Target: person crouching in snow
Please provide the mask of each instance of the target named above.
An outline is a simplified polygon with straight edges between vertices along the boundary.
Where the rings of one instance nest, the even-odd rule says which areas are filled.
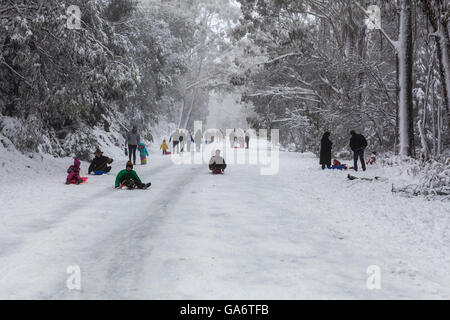
[[[78,185],[83,182],[83,181],[80,175],[80,165],[81,165],[80,161],[76,158],[74,159],[74,163],[73,165],[69,167],[67,171],[68,175],[66,179],[66,184],[71,184],[73,183]]]
[[[147,156],[149,156],[149,154],[146,148],[145,143],[141,142],[138,147],[140,154],[141,165],[146,165],[147,163]]]
[[[372,151],[371,157],[366,163],[367,165],[371,165],[375,164],[376,160],[376,155],[378,154],[374,151],[373,153]]]
[[[133,163],[129,160],[126,165],[126,169],[123,170],[119,172],[116,178],[115,184],[115,188],[119,188],[121,186],[125,186],[129,188],[130,189],[138,188],[139,189],[146,189],[151,186],[151,182],[146,184],[142,182],[137,174],[133,169]]]
[[[223,173],[227,166],[223,157],[220,156],[221,151],[220,150],[216,150],[216,152],[215,156],[212,156],[209,163],[209,169],[213,171],[214,172],[219,172]]]
[[[163,155],[166,155],[167,153],[168,148],[169,148],[166,142],[166,140],[163,140],[162,145],[161,143],[160,149],[163,151]]]

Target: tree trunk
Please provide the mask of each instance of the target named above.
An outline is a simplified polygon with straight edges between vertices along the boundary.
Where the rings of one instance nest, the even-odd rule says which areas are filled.
[[[450,42],[448,30],[448,26],[445,25],[443,20],[441,20],[439,11],[445,9],[444,3],[434,4],[442,6],[442,8],[434,8],[430,0],[422,0],[423,8],[428,20],[432,26],[436,41],[436,50],[438,58],[440,72],[439,72],[442,85],[443,99],[445,109],[447,116],[448,131],[447,136],[447,142],[450,146],[450,73]]]
[[[399,116],[400,154],[406,156],[415,157],[413,110],[413,96],[412,92],[413,84],[413,52],[412,29],[412,21],[411,4],[409,0],[402,0],[401,6],[400,21],[399,48],[399,88],[400,86]]]

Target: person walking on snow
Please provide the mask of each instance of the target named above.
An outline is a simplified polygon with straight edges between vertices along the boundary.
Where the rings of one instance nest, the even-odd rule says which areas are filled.
[[[90,174],[93,172],[102,172],[107,173],[111,171],[111,167],[107,165],[113,163],[113,159],[105,156],[103,156],[103,152],[99,149],[97,148],[94,154],[95,156],[88,169],[88,174]]]
[[[332,159],[331,153],[332,147],[332,143],[329,138],[331,134],[328,131],[323,134],[322,140],[321,138],[320,158],[320,164],[322,165],[322,169],[329,168],[331,167],[331,157]]]
[[[129,154],[129,159],[130,163],[133,157],[133,163],[136,164],[136,155],[137,147],[140,143],[140,136],[138,132],[137,133],[137,128],[135,125],[132,130],[127,134],[126,141],[127,146],[128,144]]]
[[[166,155],[167,153],[168,148],[169,148],[166,142],[166,140],[163,140],[162,145],[161,143],[160,149],[163,151],[163,155]]]
[[[119,188],[121,186],[125,186],[129,188],[130,189],[136,189],[134,188],[142,189],[146,189],[151,186],[151,183],[146,183],[148,184],[143,183],[137,174],[133,169],[133,163],[129,160],[126,165],[126,169],[123,170],[119,172],[116,178],[115,184],[115,188]]]
[[[250,135],[251,134],[247,131],[245,134],[245,139],[246,149],[249,149]]]
[[[201,130],[197,130],[197,132],[195,134],[194,139],[196,148],[196,152],[200,152],[201,148],[202,140],[202,134]]]
[[[180,131],[179,139],[180,151],[181,153],[184,152],[184,148],[186,139],[186,136],[184,132]]]
[[[354,153],[354,170],[358,172],[358,159],[360,159],[363,171],[366,171],[366,165],[364,159],[364,152],[366,148],[368,145],[367,141],[363,135],[361,134],[357,134],[353,129],[350,133],[351,135],[350,144],[349,144],[351,149]]]
[[[170,143],[172,140],[173,146],[173,152],[174,154],[178,152],[179,148],[179,140],[180,134],[178,128],[171,136],[169,140]]]
[[[147,163],[147,156],[149,156],[149,154],[147,150],[144,142],[141,142],[138,147],[140,154],[141,165],[146,165]]]
[[[223,173],[227,166],[223,157],[220,156],[221,151],[220,150],[216,150],[216,152],[215,156],[212,156],[209,163],[209,169],[214,172],[219,172]]]
[[[83,182],[83,180],[80,175],[80,168],[81,162],[76,158],[74,159],[74,163],[73,165],[69,167],[67,171],[68,175],[66,179],[66,184],[70,184],[74,183],[78,185]]]

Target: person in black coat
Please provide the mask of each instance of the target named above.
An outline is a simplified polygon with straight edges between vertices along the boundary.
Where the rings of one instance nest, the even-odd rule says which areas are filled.
[[[113,163],[113,159],[103,156],[103,152],[101,150],[97,149],[94,154],[95,154],[95,157],[91,163],[89,167],[88,172],[90,175],[92,172],[96,172],[101,171],[107,173],[111,171],[111,167],[107,165]]]
[[[366,148],[368,145],[367,141],[363,135],[362,134],[358,134],[353,130],[349,133],[351,134],[350,145],[351,150],[354,152],[354,170],[358,172],[358,159],[360,159],[362,166],[363,171],[365,171],[366,167],[364,159],[364,152]]]
[[[331,167],[331,154],[332,144],[333,144],[329,139],[330,135],[331,135],[329,131],[325,132],[321,140],[320,159],[320,164],[322,165],[322,169],[324,169],[327,167]]]

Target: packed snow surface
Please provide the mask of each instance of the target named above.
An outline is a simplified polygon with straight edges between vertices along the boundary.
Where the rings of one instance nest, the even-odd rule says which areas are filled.
[[[144,182],[152,182],[151,189],[144,191],[114,190],[115,174],[124,167],[126,157],[115,153],[112,174],[104,176],[90,176],[86,185],[64,185],[65,171],[73,160],[36,156],[32,159],[0,144],[0,168],[3,182],[0,186],[0,299],[299,299],[450,299],[450,203],[441,201],[427,201],[421,197],[407,198],[391,193],[392,182],[403,179],[395,169],[372,166],[364,173],[353,174],[366,177],[382,176],[390,180],[373,182],[346,179],[346,171],[320,170],[317,159],[311,154],[280,152],[280,171],[274,175],[260,175],[260,167],[248,164],[229,165],[224,175],[211,175],[206,164],[176,165],[169,156],[163,157],[156,146],[151,146],[148,166],[134,166]],[[68,266],[78,266],[81,272],[81,291],[67,288]],[[380,289],[368,290],[368,266],[380,267]],[[82,167],[85,175],[88,164],[83,162]]]

